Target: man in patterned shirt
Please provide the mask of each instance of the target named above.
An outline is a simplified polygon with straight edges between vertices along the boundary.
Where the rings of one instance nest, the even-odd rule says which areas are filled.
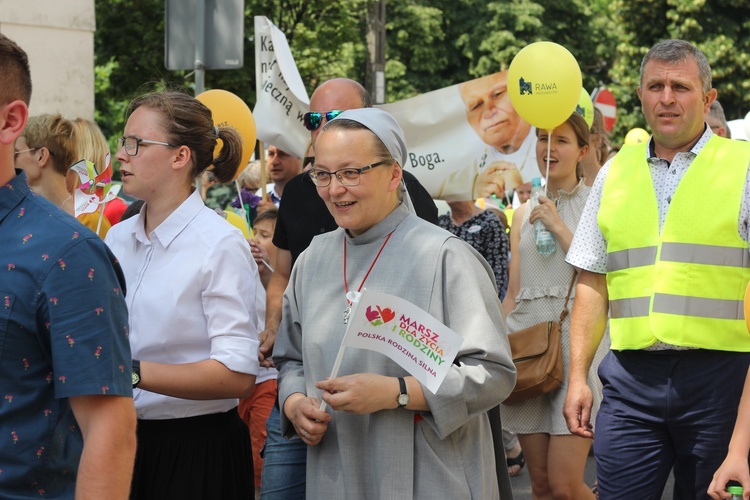
[[[127,332],[127,310],[123,297],[125,289],[122,273],[112,254],[97,236],[42,197],[31,193],[24,172],[14,169],[14,158],[33,152],[13,149],[28,119],[28,104],[32,93],[27,54],[12,41],[0,33],[0,243],[0,389],[0,497],[6,499],[37,497],[54,498],[94,498],[123,499],[128,497],[135,450],[135,413],[132,398],[131,363]]]
[[[567,262],[581,269],[572,316],[569,386],[564,412],[571,432],[581,436],[594,437],[590,414],[592,395],[585,378],[610,314],[611,350],[598,369],[603,383],[603,399],[596,421],[595,451],[600,498],[659,498],[673,465],[675,477],[675,499],[704,498],[714,472],[725,458],[750,357],[750,339],[744,319],[742,301],[750,275],[748,224],[750,209],[750,186],[748,179],[750,144],[716,136],[704,120],[718,93],[711,86],[711,69],[705,55],[687,41],[667,40],[656,44],[643,59],[638,92],[645,118],[654,134],[649,142],[625,147],[599,172],[567,256]],[[700,199],[721,199],[714,209],[706,211]]]

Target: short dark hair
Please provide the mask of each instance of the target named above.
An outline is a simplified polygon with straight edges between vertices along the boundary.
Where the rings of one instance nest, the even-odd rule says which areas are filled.
[[[712,87],[712,77],[710,64],[704,53],[692,44],[686,41],[678,39],[668,39],[655,44],[644,57],[641,64],[640,73],[640,85],[642,85],[645,67],[648,62],[653,60],[675,65],[683,62],[691,58],[696,62],[699,70],[699,75],[704,93],[708,92]]]
[[[22,49],[13,41],[6,36],[0,33],[0,106],[19,99],[25,102],[28,107],[31,99],[32,88],[31,78],[27,53]]]
[[[362,108],[369,108],[373,107],[373,104],[372,99],[370,94],[365,87],[360,84],[360,95],[362,104]]]
[[[254,225],[260,222],[267,221],[265,220],[271,221],[275,224],[278,218],[278,210],[275,206],[271,208],[266,210],[258,214],[255,218],[253,222]]]

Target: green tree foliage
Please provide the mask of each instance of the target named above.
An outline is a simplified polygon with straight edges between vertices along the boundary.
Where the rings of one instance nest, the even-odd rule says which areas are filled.
[[[286,36],[302,79],[305,84],[309,94],[323,81],[336,77],[349,77],[362,81],[364,76],[364,63],[366,56],[364,42],[364,16],[367,0],[348,0],[332,2],[328,0],[292,0],[268,1],[260,2],[248,1],[248,5],[254,3],[253,15],[266,15]],[[249,16],[246,22],[252,30],[252,17]],[[254,79],[254,67],[252,73]]]
[[[511,2],[491,2],[487,4],[487,23],[473,33],[467,33],[462,41],[462,48],[472,50],[472,75],[480,76],[508,67],[517,53],[528,44],[539,41],[550,41],[563,45],[576,57],[582,72],[585,88],[591,92],[601,81],[605,81],[614,53],[614,45],[607,35],[613,28],[605,5],[600,2],[585,2],[581,0],[539,0],[535,2],[528,0],[515,0]]]
[[[185,86],[185,72],[167,71],[164,66],[164,2],[157,0],[96,0],[95,66],[95,98],[96,118],[105,135],[110,138],[121,134],[125,123],[125,112],[129,101],[138,94],[159,88]]]
[[[236,70],[210,70],[205,72],[205,87],[223,89],[235,93],[252,107],[255,101],[254,32],[253,15],[265,15],[285,33],[303,79],[309,92],[323,80],[337,76],[347,76],[361,80],[364,73],[365,52],[363,38],[365,0],[245,0],[244,67]],[[194,77],[191,71],[169,71],[164,67],[165,13],[165,0],[95,0],[97,28],[95,37],[96,99],[97,118],[106,136],[111,137],[121,134],[124,124],[124,112],[131,98],[144,92],[166,88],[193,90]]]
[[[619,106],[615,142],[619,141],[631,127],[645,127],[636,91],[640,61],[650,46],[662,39],[680,37],[695,43],[707,54],[714,70],[714,82],[729,119],[742,117],[750,106],[750,0],[398,0],[387,4],[386,100],[393,102],[507,68],[520,49],[535,41],[548,40],[564,45],[578,60],[588,92],[605,83],[614,93]],[[365,17],[369,0],[245,0],[244,69],[206,72],[206,88],[221,88],[237,94],[252,107],[255,101],[255,81],[253,15],[265,15],[285,33],[308,93],[326,78],[346,76],[363,82],[366,62]],[[193,78],[191,71],[169,71],[164,68],[164,0],[95,0],[97,24],[95,42],[96,64],[96,117],[108,137],[120,135],[124,125],[124,112],[131,97],[146,91],[161,88],[192,88]]]
[[[641,60],[651,46],[659,41],[670,38],[681,38],[693,43],[706,54],[712,67],[713,85],[729,119],[742,118],[750,106],[750,2],[743,0],[736,1],[718,0],[616,0],[611,6],[616,21],[617,59],[610,73],[613,83],[612,89],[618,101],[619,108],[615,136],[621,139],[628,130],[634,127],[648,128],[642,115],[636,89],[639,83],[639,73]]]
[[[386,70],[387,100],[391,102],[403,99],[452,84],[452,81],[446,81],[446,76],[442,70],[448,65],[450,50],[435,50],[446,46],[446,35],[444,31],[444,12],[438,8],[410,2],[393,2],[388,6],[387,17],[387,56]]]
[[[572,52],[579,62],[584,76],[584,86],[590,91],[606,80],[615,52],[615,43],[609,35],[615,28],[605,1],[561,0],[520,0],[488,2],[484,0],[456,0],[449,2],[423,1],[389,2],[387,30],[388,43],[387,80],[389,101],[397,100],[458,83],[507,68],[520,49],[532,42],[546,40],[562,44]]]

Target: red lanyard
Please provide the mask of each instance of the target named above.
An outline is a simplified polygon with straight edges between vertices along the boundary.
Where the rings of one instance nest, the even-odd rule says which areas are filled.
[[[349,316],[351,312],[352,302],[348,297],[349,291],[347,281],[347,249],[346,236],[343,237],[343,278],[347,304],[347,307],[344,313],[344,323],[348,323]],[[378,259],[393,233],[392,230],[386,237],[383,243],[371,264],[367,272],[360,283],[357,292],[361,292],[364,284],[375,265]]]

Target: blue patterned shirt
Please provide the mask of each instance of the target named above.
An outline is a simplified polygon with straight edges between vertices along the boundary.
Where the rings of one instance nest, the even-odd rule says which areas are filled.
[[[73,498],[78,464],[83,445],[82,437],[69,403],[69,397],[98,394],[132,396],[130,352],[127,335],[127,310],[123,296],[125,289],[121,270],[111,252],[95,234],[45,199],[30,192],[25,174],[17,170],[17,176],[0,188],[0,498]]]

